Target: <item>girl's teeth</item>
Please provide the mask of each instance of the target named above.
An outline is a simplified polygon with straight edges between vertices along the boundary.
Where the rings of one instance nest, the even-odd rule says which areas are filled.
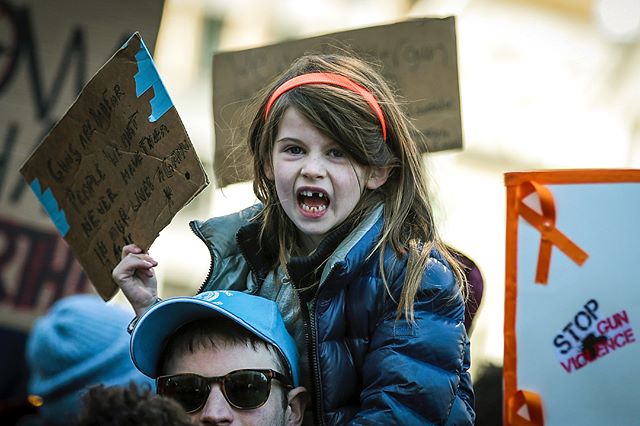
[[[330,204],[326,194],[322,192],[309,190],[303,190],[298,193],[298,199],[300,207],[303,211],[314,214],[323,212],[323,211],[327,210],[328,205]]]
[[[320,192],[304,191],[303,192],[302,190],[301,195],[307,197],[312,197],[314,196],[320,198],[324,198],[324,194]]]
[[[314,213],[326,210],[327,206],[326,205],[318,206],[308,206],[305,204],[301,204],[302,209],[308,212],[312,212]]]

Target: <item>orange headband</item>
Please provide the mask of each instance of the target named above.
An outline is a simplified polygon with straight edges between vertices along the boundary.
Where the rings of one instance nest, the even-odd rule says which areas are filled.
[[[267,102],[265,113],[265,119],[267,118],[272,107],[275,102],[282,94],[299,86],[309,84],[326,84],[339,86],[353,91],[361,95],[368,103],[374,111],[380,122],[382,130],[383,138],[386,142],[386,124],[382,110],[372,93],[360,85],[341,75],[329,73],[309,73],[298,76],[286,81],[275,90]]]

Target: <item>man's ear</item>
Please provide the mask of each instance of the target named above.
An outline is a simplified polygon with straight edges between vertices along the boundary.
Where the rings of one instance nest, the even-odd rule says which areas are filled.
[[[309,400],[309,394],[304,387],[298,386],[288,392],[287,396],[288,404],[286,411],[286,426],[298,426],[302,424],[306,407]]]
[[[371,167],[369,171],[369,176],[366,182],[366,188],[372,190],[376,189],[383,185],[387,180],[390,173],[391,167],[387,166],[382,167]]]

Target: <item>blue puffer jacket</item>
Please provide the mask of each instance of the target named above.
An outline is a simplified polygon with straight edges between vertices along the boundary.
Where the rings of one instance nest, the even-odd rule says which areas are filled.
[[[382,207],[357,226],[330,256],[323,270],[317,295],[311,303],[301,303],[296,291],[283,276],[278,280],[271,273],[261,276],[259,266],[246,260],[254,257],[238,244],[237,231],[248,224],[255,211],[255,207],[233,215],[191,223],[192,230],[207,244],[212,256],[211,270],[201,290],[222,289],[239,289],[271,298],[278,303],[288,327],[298,344],[301,353],[308,361],[300,368],[309,375],[303,382],[314,390],[316,423],[331,425],[349,424],[390,425],[472,425],[474,419],[472,386],[468,370],[470,361],[469,342],[464,325],[464,305],[451,270],[441,254],[433,250],[415,305],[415,325],[395,319],[397,306],[386,289],[380,274],[377,255],[367,257],[374,245],[382,228]],[[386,250],[385,271],[390,292],[395,300],[400,296],[407,258],[397,258],[391,250]]]

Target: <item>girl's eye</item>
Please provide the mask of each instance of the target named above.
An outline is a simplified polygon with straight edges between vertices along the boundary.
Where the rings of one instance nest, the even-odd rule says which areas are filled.
[[[284,149],[285,152],[294,155],[298,155],[303,153],[303,149],[297,146],[290,146]]]
[[[329,154],[330,156],[340,158],[345,157],[345,153],[342,150],[334,148],[334,149],[329,150]]]

